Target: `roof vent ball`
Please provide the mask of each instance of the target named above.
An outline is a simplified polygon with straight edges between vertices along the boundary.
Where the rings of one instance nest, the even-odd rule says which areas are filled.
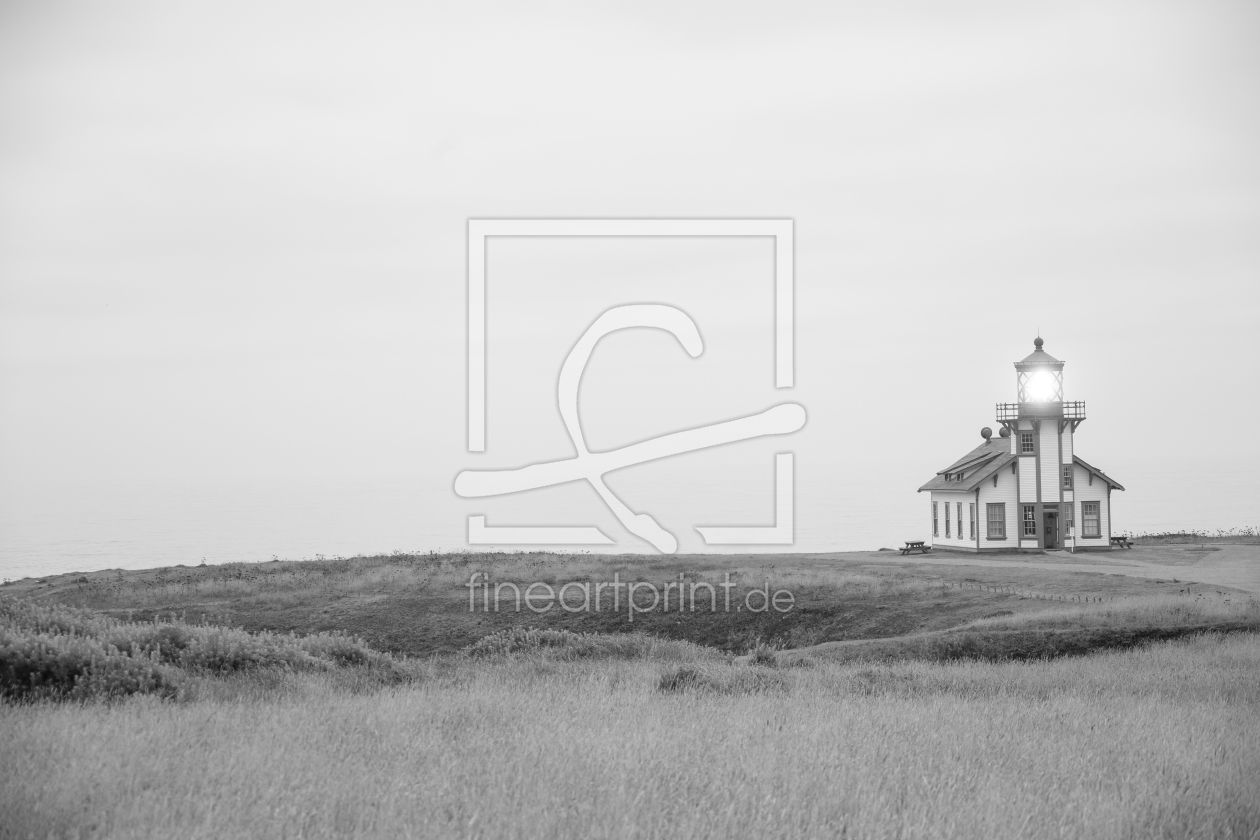
[[[1010,437],[1011,432],[1009,427],[1004,426],[999,433],[1001,438],[1006,438]]]
[[[992,435],[992,429],[986,426],[981,429],[980,433],[982,437],[986,442],[989,441]]]

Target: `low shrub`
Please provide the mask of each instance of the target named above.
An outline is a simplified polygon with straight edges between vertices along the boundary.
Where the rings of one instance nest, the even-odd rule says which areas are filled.
[[[19,627],[0,625],[0,697],[23,699],[87,699],[93,697],[111,698],[134,693],[151,693],[173,697],[183,681],[183,673],[180,669],[163,664],[156,654],[143,652],[134,646],[122,651],[115,646],[90,637],[68,633],[25,632]]]
[[[723,695],[744,695],[775,691],[786,691],[789,686],[789,679],[780,672],[762,667],[712,666],[685,665],[671,668],[662,672],[658,682],[658,690],[664,693],[679,693],[690,692]]]
[[[261,669],[328,670],[343,666],[371,666],[387,678],[397,671],[396,659],[369,648],[357,638],[334,633],[300,636],[264,632],[258,633],[206,624],[194,625],[173,621],[129,622],[66,606],[42,606],[15,599],[0,599],[0,697],[14,699],[71,699],[110,698],[140,693],[174,697],[190,674],[224,675]]]
[[[777,667],[778,663],[778,655],[776,647],[759,642],[748,651],[749,664],[773,667]]]
[[[536,653],[545,648],[563,648],[576,652],[585,652],[593,649],[594,643],[588,638],[589,634],[577,633],[565,630],[558,630],[515,627],[487,635],[466,648],[464,652],[471,657],[503,657],[518,653]]]
[[[530,656],[562,660],[589,659],[649,659],[665,661],[689,661],[719,656],[715,651],[690,642],[659,638],[641,633],[609,634],[576,632],[560,630],[515,627],[488,635],[464,649],[466,655],[479,658],[493,657]]]

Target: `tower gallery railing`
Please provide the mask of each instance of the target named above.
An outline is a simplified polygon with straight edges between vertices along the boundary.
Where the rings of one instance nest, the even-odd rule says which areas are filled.
[[[996,403],[996,418],[999,422],[1016,420],[1021,417],[1059,417],[1072,420],[1084,420],[1086,416],[1084,401],[1067,401],[1063,402],[1029,403]]]

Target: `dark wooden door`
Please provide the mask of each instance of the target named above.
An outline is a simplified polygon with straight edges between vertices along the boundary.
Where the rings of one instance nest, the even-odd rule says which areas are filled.
[[[1045,548],[1057,548],[1061,546],[1058,523],[1058,517],[1057,513],[1045,513],[1044,520]]]

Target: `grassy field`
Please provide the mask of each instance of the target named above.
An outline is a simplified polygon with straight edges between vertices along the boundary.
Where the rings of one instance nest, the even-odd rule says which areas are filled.
[[[1022,561],[1007,568],[894,561],[875,553],[846,557],[615,558],[502,555],[403,556],[67,576],[0,587],[0,818],[0,837],[477,837],[1259,838],[1260,820],[1260,602],[1252,595],[1178,580],[1117,576],[1103,557],[1096,573]],[[592,613],[468,613],[470,571],[517,582],[603,579],[617,570],[624,579],[736,580],[792,589],[797,607],[787,615],[714,612]],[[378,653],[347,629],[398,653]]]
[[[362,693],[310,672],[219,678],[195,700],[173,703],[142,696],[120,703],[15,705],[1,711],[0,837],[632,837],[1251,838],[1260,833],[1260,640],[1249,635],[1207,636],[1093,656],[1024,663],[953,663],[733,665],[718,653],[680,643],[632,658],[565,657],[563,647],[491,657],[442,657],[426,661],[411,684]]]
[[[795,648],[836,641],[888,638],[947,630],[993,615],[1034,613],[1093,600],[1184,593],[1186,586],[1175,566],[1157,581],[1119,575],[1114,553],[1072,556],[1072,562],[1098,572],[1066,571],[1045,562],[1045,556],[1008,555],[1013,568],[987,568],[958,557],[956,565],[922,562],[878,551],[837,555],[771,555],[631,556],[512,554],[393,555],[374,557],[103,572],[20,581],[0,587],[0,595],[14,595],[40,602],[78,605],[121,617],[179,616],[258,631],[301,632],[345,631],[361,637],[376,649],[415,656],[454,652],[499,629],[520,625],[606,633],[640,629],[668,638],[683,639],[738,653],[760,642]],[[647,612],[628,622],[624,611],[535,614],[527,610],[469,611],[468,580],[476,572],[493,581],[545,582],[557,589],[568,581],[626,580],[662,584],[679,578],[718,584],[728,573],[740,592],[769,580],[772,591],[786,587],[796,598],[790,613],[708,610],[702,599],[696,612]],[[1229,590],[1200,588],[1206,594]]]

